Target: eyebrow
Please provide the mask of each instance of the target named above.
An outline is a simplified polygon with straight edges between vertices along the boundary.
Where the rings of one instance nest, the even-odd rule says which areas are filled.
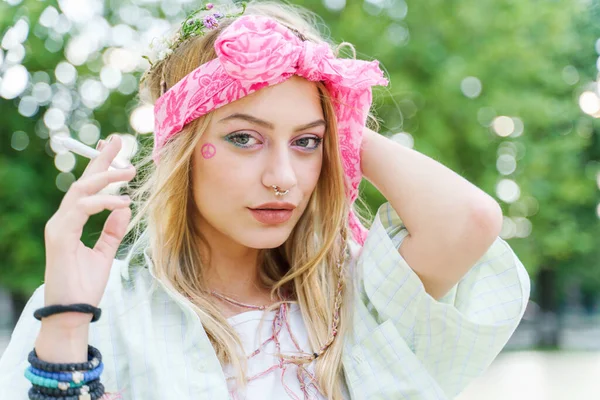
[[[218,123],[222,123],[231,120],[237,119],[242,120],[273,130],[275,127],[272,123],[255,117],[251,115],[242,113],[234,113],[218,121]],[[294,131],[297,132],[308,129],[320,126],[326,126],[326,122],[322,119],[315,121],[295,128]]]

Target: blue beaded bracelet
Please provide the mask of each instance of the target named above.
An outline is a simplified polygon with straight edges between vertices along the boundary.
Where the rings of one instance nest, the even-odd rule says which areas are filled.
[[[36,375],[31,372],[29,367],[25,371],[25,377],[33,384],[38,386],[42,386],[50,388],[58,388],[62,390],[65,390],[71,387],[80,387],[84,385],[83,382],[78,384],[67,382],[62,382],[54,379],[44,378]]]
[[[65,382],[71,382],[76,384],[88,382],[99,378],[102,372],[103,372],[104,364],[100,363],[96,368],[90,371],[83,372],[79,371],[69,372],[49,372],[38,369],[31,366],[27,368],[31,371],[30,372],[39,377]]]

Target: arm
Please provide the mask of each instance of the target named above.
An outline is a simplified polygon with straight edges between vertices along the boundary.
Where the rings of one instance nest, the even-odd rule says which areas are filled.
[[[33,317],[33,312],[44,305],[45,286],[43,285],[36,290],[27,303],[12,334],[8,345],[0,359],[0,398],[5,398],[2,394],[6,393],[7,398],[14,399],[25,399],[31,384],[24,376],[25,369],[30,365],[27,360],[28,353],[35,347],[38,356],[41,360],[57,363],[82,362],[87,360],[87,332],[89,324],[82,326],[81,330],[60,328],[55,318],[65,317],[70,318],[79,318],[83,316],[75,313],[73,317],[66,317],[71,313],[67,313],[46,318],[41,323]]]
[[[361,153],[361,167],[364,175],[386,198],[402,219],[409,233],[398,251],[420,278],[427,292],[436,299],[443,297],[485,253],[499,234],[502,223],[502,212],[496,201],[484,192],[454,172],[425,155],[405,147],[365,127]]]
[[[79,363],[88,361],[87,352],[89,326],[90,316],[72,313],[67,313],[60,315],[56,315],[49,317],[43,319],[40,330],[35,343],[35,349],[37,354],[40,359],[51,363]]]

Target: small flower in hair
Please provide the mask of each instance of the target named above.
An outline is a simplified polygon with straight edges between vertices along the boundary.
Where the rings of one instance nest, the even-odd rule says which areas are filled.
[[[233,14],[225,14],[221,12],[216,12],[204,15],[198,15],[214,8],[214,3],[207,3],[202,7],[190,13],[181,25],[180,29],[172,40],[168,41],[164,39],[160,39],[160,43],[156,44],[153,42],[150,46],[154,53],[154,57],[142,56],[143,58],[147,59],[152,66],[156,63],[163,60],[172,54],[179,45],[188,39],[197,36],[202,36],[208,30],[213,30],[219,26],[219,19],[226,18],[234,18],[242,15],[245,11],[247,5],[246,1],[239,4],[243,8],[239,13]]]
[[[245,11],[247,5],[246,1],[241,3],[242,10],[236,14],[224,14],[220,12],[217,12],[203,16],[197,15],[203,12],[211,10],[214,8],[214,4],[208,3],[199,9],[191,13],[187,18],[182,25],[180,33],[180,38],[179,42],[182,42],[189,38],[196,36],[200,36],[204,34],[206,30],[212,30],[218,27],[219,24],[218,19],[227,17],[234,18],[242,15]]]
[[[203,20],[204,26],[205,28],[210,30],[218,27],[218,22],[214,15],[206,15]]]

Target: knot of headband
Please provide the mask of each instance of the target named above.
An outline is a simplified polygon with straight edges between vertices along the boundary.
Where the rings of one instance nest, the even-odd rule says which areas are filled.
[[[264,17],[252,17],[248,16],[239,19],[222,33],[215,43],[215,49],[221,65],[230,77],[241,81],[252,82],[269,82],[293,75],[301,76],[310,81],[322,81],[350,88],[363,89],[381,82],[382,75],[376,63],[336,58],[328,44],[302,40],[289,29],[274,20]]]
[[[360,167],[360,144],[372,98],[371,86],[388,84],[376,61],[369,62],[361,60],[335,58],[328,44],[303,41],[289,29],[271,18],[262,16],[242,16],[222,31],[214,44],[217,58],[197,68],[173,86],[156,101],[154,108],[155,119],[153,159],[158,165],[162,146],[188,123],[222,106],[237,100],[264,87],[281,83],[295,74],[311,81],[320,81],[324,83],[332,99],[336,115],[341,155],[346,179],[346,196],[351,204],[356,199],[362,174]],[[350,228],[356,241],[363,245],[366,236],[366,231],[352,211],[349,217]]]

